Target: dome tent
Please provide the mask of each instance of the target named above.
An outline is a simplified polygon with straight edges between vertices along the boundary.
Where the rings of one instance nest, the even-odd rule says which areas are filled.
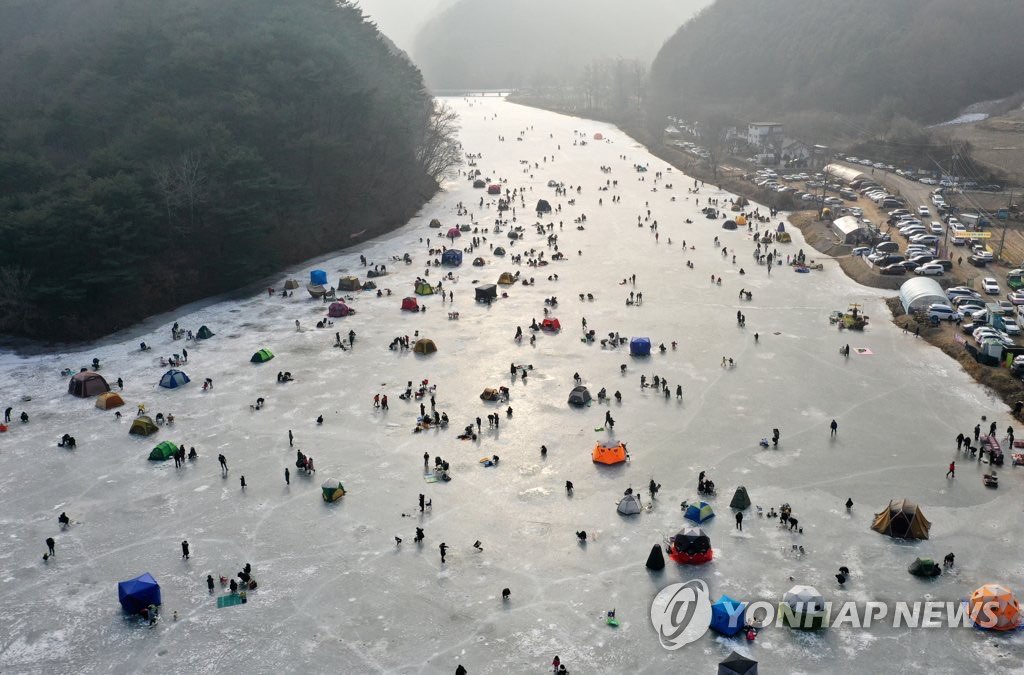
[[[178,452],[179,448],[173,443],[169,441],[164,441],[152,449],[148,460],[155,461],[165,461],[171,458]]]
[[[758,675],[758,662],[743,656],[733,650],[727,658],[720,662],[718,666],[717,675]]]
[[[181,387],[190,382],[190,378],[182,371],[175,369],[170,369],[160,378],[159,387],[173,389]]]
[[[357,276],[343,276],[339,280],[337,288],[342,291],[357,291],[361,289],[362,285]]]
[[[473,187],[476,188],[480,189],[481,188],[485,188],[487,185],[485,181],[481,179],[477,179],[473,181]]]
[[[917,504],[906,499],[891,500],[886,509],[876,515],[871,529],[894,538],[909,539],[928,539],[930,524],[921,511]]]
[[[744,510],[750,507],[751,502],[746,489],[744,486],[740,486],[736,490],[729,506],[733,509]]]
[[[703,564],[713,559],[713,551],[711,547],[710,540],[706,533],[701,528],[689,527],[683,529],[673,537],[669,550],[669,556],[679,564]]]
[[[583,406],[587,405],[592,401],[592,397],[588,389],[585,386],[579,385],[573,388],[568,398],[568,404],[576,406]]]
[[[124,405],[124,400],[117,392],[106,392],[98,396],[96,402],[96,407],[106,411]]]
[[[731,220],[727,220],[723,223],[722,228],[728,230],[737,230],[737,222]]]
[[[651,342],[649,337],[636,337],[631,339],[630,344],[630,354],[634,356],[646,356],[650,355],[651,349]]]
[[[439,219],[436,218],[432,218],[429,223],[429,227],[435,229],[439,229],[442,225]]]
[[[779,606],[779,612],[784,624],[792,628],[807,630],[817,630],[826,627],[827,612],[824,597],[814,587],[803,585],[796,585],[786,592]]]
[[[710,628],[721,634],[728,636],[735,635],[741,631],[744,625],[744,615],[746,608],[746,603],[735,600],[725,594],[712,604],[712,615]]]
[[[543,199],[539,199],[535,209],[537,213],[549,213],[552,211],[552,207],[548,201]]]
[[[362,290],[373,290],[377,289],[377,285],[373,280],[368,280],[362,284]]]
[[[353,311],[344,302],[333,302],[328,309],[328,317],[335,318],[342,318],[347,316]]]
[[[699,504],[690,504],[687,508],[684,517],[698,524],[701,524],[714,517],[714,512],[711,506],[706,502],[701,501]]]
[[[506,251],[503,247],[499,246],[494,248],[493,253],[496,257],[497,256],[501,257],[506,255]]]
[[[484,389],[480,395],[480,399],[486,401],[498,401],[500,398],[500,394],[499,390],[494,388],[489,387]]]
[[[438,351],[436,345],[433,340],[426,338],[421,338],[414,343],[413,348],[413,352],[421,354],[431,354]]]
[[[509,272],[503,272],[499,277],[497,283],[500,285],[511,285],[515,283],[515,279],[513,275]]]
[[[907,569],[909,573],[915,576],[928,577],[933,577],[941,575],[941,567],[933,560],[929,558],[916,558]]]
[[[623,463],[629,458],[624,443],[619,443],[614,446],[605,446],[600,443],[596,443],[592,453],[592,461],[599,464],[612,465]]]
[[[421,281],[415,285],[415,293],[421,296],[432,295],[434,294],[434,290],[433,286],[429,283],[425,281]]]
[[[103,377],[94,371],[85,370],[75,374],[71,377],[68,387],[68,393],[81,398],[85,398],[98,395],[110,391],[109,385]]]
[[[199,329],[196,334],[196,339],[209,339],[215,335],[206,325],[202,325]]]
[[[322,497],[324,501],[329,503],[337,500],[344,496],[346,492],[341,482],[334,479],[328,479],[322,485]]]
[[[156,580],[147,572],[138,577],[118,583],[118,591],[119,601],[124,611],[135,615],[150,605],[162,605],[162,600],[160,587]]]
[[[559,320],[553,317],[549,317],[542,320],[541,325],[541,329],[545,331],[554,332],[560,331],[561,326]]]
[[[448,229],[446,236],[451,239],[455,239],[456,238],[461,237],[461,232],[458,227],[453,227]]]
[[[250,360],[251,363],[264,363],[274,358],[274,354],[270,350],[265,348],[262,348],[253,354]]]
[[[151,435],[157,432],[159,428],[149,416],[138,416],[133,420],[129,431],[130,435],[147,436]]]
[[[976,627],[989,630],[1002,631],[1015,629],[1021,624],[1021,616],[1019,602],[1011,591],[998,584],[985,584],[972,592],[968,603],[970,617]]]
[[[482,257],[477,257],[472,261],[472,265],[475,266],[480,267],[485,266],[486,262],[485,261]]]
[[[630,490],[619,502],[617,506],[617,513],[624,515],[635,515],[642,512],[642,506],[639,497]]]

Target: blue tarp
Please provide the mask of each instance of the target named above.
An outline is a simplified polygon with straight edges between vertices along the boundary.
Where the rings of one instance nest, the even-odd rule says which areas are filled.
[[[640,356],[646,356],[650,354],[651,348],[651,342],[649,338],[645,337],[635,337],[630,342],[630,351],[631,355]]]
[[[151,604],[156,605],[161,605],[161,593],[159,583],[148,573],[143,573],[139,577],[118,583],[118,592],[120,604],[124,610],[130,613],[138,613]]]
[[[171,389],[179,387],[190,382],[190,378],[182,371],[175,369],[170,369],[162,377],[159,384],[162,387]]]
[[[327,273],[323,270],[313,270],[310,274],[310,280],[311,284],[315,285],[319,285],[326,286],[328,281]]]
[[[746,604],[724,595],[712,604],[712,614],[710,628],[724,635],[731,636],[740,632],[744,624],[744,615]]]
[[[453,249],[449,249],[444,252],[441,259],[443,265],[450,266],[458,266],[462,264],[463,255],[461,251]]]

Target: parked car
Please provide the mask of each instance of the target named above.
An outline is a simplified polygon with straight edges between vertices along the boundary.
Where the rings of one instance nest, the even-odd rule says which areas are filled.
[[[884,275],[894,275],[901,276],[906,274],[907,270],[901,263],[896,263],[880,268],[880,273]]]
[[[936,303],[928,306],[926,313],[929,318],[937,318],[940,320],[945,320],[952,321],[963,318],[961,314],[953,308],[947,305]]]
[[[1007,298],[1014,306],[1020,305],[1024,305],[1024,291],[1015,291],[1007,294]]]
[[[915,274],[923,276],[942,276],[944,273],[944,269],[940,264],[934,263],[928,263],[919,266],[914,269]]]
[[[930,217],[930,211],[929,207],[925,205],[918,206],[917,213],[922,217]]]
[[[989,295],[999,295],[1001,292],[998,283],[994,278],[989,277],[982,279],[981,284],[985,293]]]
[[[869,247],[857,247],[851,250],[851,255],[856,256],[866,256],[873,250]]]
[[[939,237],[932,234],[917,234],[910,237],[910,242],[917,244],[933,245],[939,242]]]

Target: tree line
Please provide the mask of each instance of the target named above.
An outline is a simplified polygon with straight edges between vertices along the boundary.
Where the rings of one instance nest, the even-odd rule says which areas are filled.
[[[454,114],[434,103],[416,66],[386,43],[355,6],[330,0],[177,0],[171,3],[154,0],[7,0],[0,8],[0,192],[0,332],[64,340],[98,336],[156,312],[247,283],[285,265],[335,249],[403,223],[437,188],[439,180],[459,159]]]

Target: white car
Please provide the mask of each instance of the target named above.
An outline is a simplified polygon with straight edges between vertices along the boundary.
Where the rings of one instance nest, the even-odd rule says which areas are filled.
[[[961,314],[950,306],[939,303],[928,305],[927,312],[927,316],[930,318],[936,318],[940,320],[944,320],[953,321],[962,318]]]
[[[1007,298],[1013,305],[1017,306],[1024,305],[1024,292],[1020,291],[1016,291],[1008,294]]]
[[[1014,318],[1004,317],[1002,320],[1004,332],[1009,335],[1021,335],[1021,328]]]
[[[863,209],[858,207],[850,207],[849,210],[850,214],[856,217],[860,217],[863,216]]]
[[[943,234],[944,230],[941,223],[936,221],[932,221],[929,226],[930,231],[934,234],[939,235]]]
[[[933,234],[922,233],[911,236],[909,240],[915,244],[933,245],[939,242],[939,237]]]
[[[930,217],[930,211],[929,207],[925,205],[920,205],[917,210],[918,214],[922,217]]]
[[[981,284],[984,292],[989,295],[997,295],[1002,294],[996,279],[990,277],[982,279]]]
[[[944,269],[941,264],[929,262],[918,267],[914,270],[915,274],[923,276],[942,276],[944,273]]]
[[[975,298],[980,299],[981,295],[973,289],[963,286],[955,286],[946,290],[947,297],[960,296],[974,297]]]

